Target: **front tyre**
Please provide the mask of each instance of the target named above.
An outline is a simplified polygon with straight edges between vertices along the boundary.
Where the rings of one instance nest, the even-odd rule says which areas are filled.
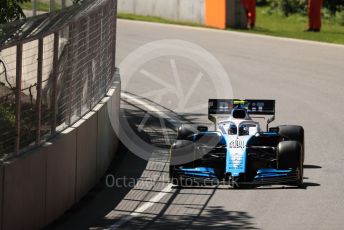
[[[170,182],[175,185],[180,186],[183,184],[181,179],[178,173],[178,168],[182,166],[187,167],[188,167],[192,166],[194,159],[194,143],[190,141],[182,140],[177,140],[176,142],[172,144],[170,152],[170,161],[169,174]]]
[[[304,163],[305,156],[304,149],[304,130],[302,126],[290,125],[284,125],[278,127],[279,131],[279,134],[284,137],[288,138],[288,140],[292,141],[296,141],[300,143],[302,147],[302,163]]]
[[[284,141],[279,143],[277,150],[277,163],[278,169],[286,170],[291,169],[292,169],[298,172],[298,177],[297,181],[289,184],[295,185],[301,187],[303,183],[303,165],[302,152],[302,148],[301,144],[297,141]]]

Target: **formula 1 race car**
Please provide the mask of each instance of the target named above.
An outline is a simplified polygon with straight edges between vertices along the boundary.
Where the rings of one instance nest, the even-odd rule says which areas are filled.
[[[301,186],[303,182],[304,142],[304,130],[302,126],[287,125],[269,128],[269,124],[275,119],[275,100],[227,100],[209,99],[208,117],[215,125],[214,131],[210,131],[208,126],[201,126],[195,127],[184,124],[179,128],[176,141],[172,144],[170,154],[170,179],[173,184],[181,186],[189,186],[212,184],[226,184],[241,188],[275,184]],[[251,118],[264,118],[266,122],[266,130],[262,132],[260,123]]]

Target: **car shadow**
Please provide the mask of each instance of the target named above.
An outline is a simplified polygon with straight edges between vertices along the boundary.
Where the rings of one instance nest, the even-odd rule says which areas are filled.
[[[216,187],[216,190],[244,190],[248,191],[253,190],[272,190],[299,189],[306,189],[309,187],[316,187],[321,186],[320,184],[311,182],[304,182],[302,186],[279,185],[269,185],[255,186],[247,187],[239,188],[241,187],[234,188],[230,186],[222,185],[221,187],[215,186],[205,186],[207,185],[201,186],[188,186],[182,187],[178,186],[174,186],[172,187],[176,189],[189,190],[196,189],[201,190],[205,190],[210,189]]]
[[[320,169],[323,167],[316,165],[304,165],[304,167],[303,165],[304,169]]]

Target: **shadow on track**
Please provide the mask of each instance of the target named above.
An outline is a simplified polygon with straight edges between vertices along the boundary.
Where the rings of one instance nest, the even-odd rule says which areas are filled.
[[[231,188],[230,186],[226,186],[216,187],[216,190],[243,190],[247,191],[254,190],[280,190],[291,189],[289,190],[298,189],[306,189],[309,187],[316,187],[321,186],[320,184],[311,182],[304,182],[302,186],[302,187],[291,186],[285,185],[275,185],[269,186],[269,185],[257,187],[246,188],[242,188],[238,187],[239,188]],[[205,186],[188,186],[181,188],[186,191],[189,189],[207,190],[210,189],[214,188],[215,187]],[[178,189],[180,187],[176,186],[174,188]]]
[[[224,207],[213,207],[211,206],[206,208],[203,212],[201,217],[197,215],[163,215],[156,221],[151,221],[149,217],[143,215],[135,218],[131,223],[123,227],[123,229],[149,229],[156,230],[165,229],[165,230],[169,229],[173,230],[178,229],[221,229],[225,230],[232,229],[257,229],[251,221],[254,218],[245,212],[235,211],[227,211],[222,208]],[[186,209],[192,210],[196,208],[192,207],[186,207]]]
[[[304,165],[304,169],[322,169],[322,167],[317,165]]]
[[[190,193],[186,190],[177,188],[170,194],[169,194],[167,199],[154,203],[154,207],[143,212],[129,221],[124,223],[118,228],[129,229],[203,229],[209,228],[214,229],[257,229],[251,220],[255,219],[246,212],[238,211],[228,211],[220,206],[208,206],[209,202],[214,195],[217,188],[209,188],[205,191],[201,191],[197,189],[192,190]],[[114,210],[117,212],[122,212],[123,216],[119,216],[112,218],[104,219],[101,225],[94,226],[96,228],[101,228],[108,227],[122,220],[125,215],[130,215],[133,213],[122,209],[120,211],[118,207]],[[126,199],[126,202],[138,202],[138,199]]]
[[[125,93],[135,97],[139,99],[147,102],[153,105],[157,108],[159,108],[169,115],[173,117],[177,118],[183,123],[191,124],[206,125],[213,125],[213,123],[209,121],[208,120],[208,114],[198,113],[177,113],[174,111],[162,105],[158,104],[152,100],[147,98],[145,98],[130,92],[124,91]],[[206,120],[206,122],[203,121]]]

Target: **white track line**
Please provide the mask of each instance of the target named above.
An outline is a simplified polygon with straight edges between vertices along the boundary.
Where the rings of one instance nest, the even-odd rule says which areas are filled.
[[[152,25],[163,27],[172,27],[181,29],[194,30],[198,30],[212,32],[222,33],[236,35],[240,35],[248,37],[255,37],[268,39],[273,40],[287,41],[292,42],[308,44],[313,45],[327,46],[331,47],[344,48],[344,45],[330,43],[315,41],[309,40],[305,40],[293,38],[289,38],[273,36],[265,35],[261,34],[245,33],[247,32],[234,31],[224,30],[212,28],[202,27],[195,27],[184,25],[167,24],[141,21],[122,19],[118,19],[119,21],[123,21],[137,23]]]
[[[134,218],[144,213],[147,209],[151,208],[154,204],[158,202],[168,194],[172,192],[172,184],[168,184],[163,190],[149,200],[150,201],[143,202],[143,204],[135,209],[133,212],[119,220],[119,221],[107,228],[108,229],[114,230],[119,228],[124,224],[128,222]],[[165,118],[169,118],[169,123],[170,121],[172,125],[180,123],[180,122],[169,116],[168,115],[145,102],[141,100],[126,93],[121,92],[121,97],[125,98],[130,101],[140,105],[144,107],[150,112],[156,113],[158,116],[162,116]]]
[[[178,128],[181,123],[178,119],[169,115],[149,104],[143,101],[138,98],[126,93],[122,92],[121,94],[122,98],[126,98],[126,99],[139,105],[147,109],[147,112],[152,115],[154,115],[158,118],[163,118],[166,120],[176,128]]]
[[[141,215],[142,214],[148,209],[152,207],[154,204],[158,202],[168,194],[172,192],[172,184],[169,184],[168,186],[163,189],[163,190],[148,201],[144,202],[141,206],[137,208],[131,213],[127,216],[124,217],[113,225],[111,225],[108,229],[114,230],[119,228],[124,224],[128,222],[134,218]]]

